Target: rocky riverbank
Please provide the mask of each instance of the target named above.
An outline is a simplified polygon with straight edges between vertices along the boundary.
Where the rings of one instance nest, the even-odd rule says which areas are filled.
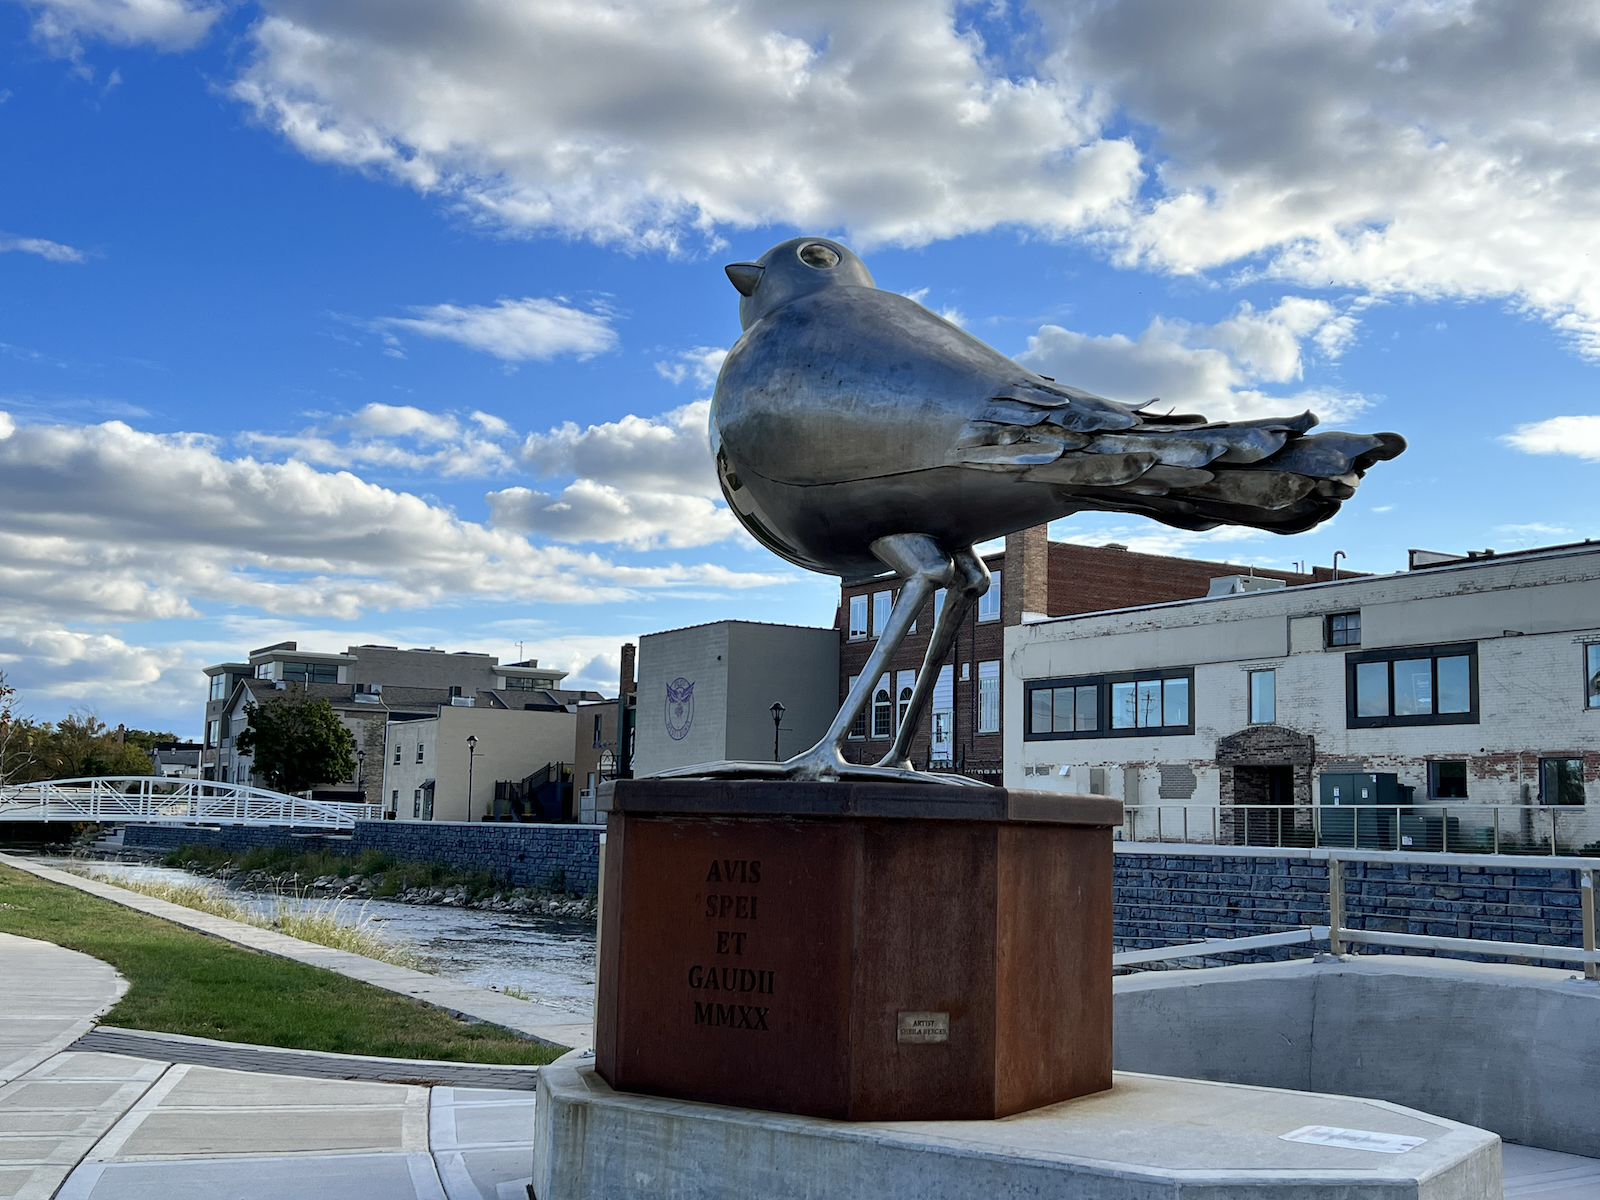
[[[166,864],[218,880],[233,889],[314,899],[366,901],[379,898],[404,904],[429,905],[593,920],[597,906],[593,897],[580,897],[528,888],[498,887],[479,878],[464,881],[410,882],[419,868],[400,864],[368,873],[360,872],[314,874],[293,869],[277,871],[266,868],[247,869],[232,862],[210,863],[173,854],[166,855]]]

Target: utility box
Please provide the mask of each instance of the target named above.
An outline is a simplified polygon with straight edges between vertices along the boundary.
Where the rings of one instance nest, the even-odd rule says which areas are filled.
[[[1393,850],[1398,844],[1398,809],[1409,801],[1412,789],[1401,787],[1395,773],[1324,773],[1319,776],[1321,844],[1325,846]]]

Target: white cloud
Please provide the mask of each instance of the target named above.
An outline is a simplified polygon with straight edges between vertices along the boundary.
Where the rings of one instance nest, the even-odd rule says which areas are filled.
[[[168,51],[188,49],[202,40],[223,11],[223,4],[187,0],[25,0],[35,12],[34,34],[56,53],[76,58],[82,36],[91,36],[126,45],[149,43]]]
[[[202,601],[247,606],[269,613],[352,618],[366,610],[422,607],[462,597],[591,603],[635,597],[658,588],[757,586],[778,577],[741,574],[710,565],[631,566],[561,546],[539,546],[512,532],[484,527],[410,494],[380,487],[346,472],[324,473],[302,462],[275,463],[223,458],[211,440],[190,435],[153,435],[112,421],[98,426],[10,425],[0,444],[0,607],[40,615],[145,620],[191,615]]]
[[[504,228],[562,232],[630,246],[672,247],[686,236],[714,239],[717,225],[849,226],[864,240],[918,242],[1009,224],[1056,231],[1076,230],[1128,200],[1137,184],[1138,152],[1128,141],[1102,138],[1081,90],[1071,82],[1009,77],[995,70],[978,38],[955,29],[952,7],[941,0],[899,0],[871,5],[735,3],[730,0],[621,0],[608,6],[492,0],[447,10],[407,9],[407,18],[352,0],[276,0],[253,31],[255,54],[233,92],[310,157],[383,173]]]
[[[1494,527],[1494,532],[1504,545],[1508,545],[1514,548],[1523,548],[1550,544],[1563,537],[1570,536],[1573,531],[1567,527],[1535,522],[1522,524],[1502,524]]]
[[[243,443],[271,455],[282,455],[323,466],[346,467],[364,466],[452,477],[479,477],[503,474],[515,467],[515,434],[507,422],[489,414],[474,412],[468,421],[414,407],[370,403],[351,415],[332,418],[288,436],[255,432],[240,435]]]
[[[1570,455],[1589,461],[1600,462],[1600,416],[1593,415],[1560,416],[1518,426],[1512,433],[1504,436],[1503,440],[1515,448],[1531,454],[1561,454]]]
[[[653,419],[628,416],[619,421],[581,428],[572,422],[542,434],[529,435],[522,448],[522,462],[542,479],[574,475],[576,480],[555,495],[516,486],[488,496],[495,525],[570,541],[609,541],[635,547],[655,546],[684,547],[709,543],[738,534],[738,525],[721,501],[707,439],[710,402],[702,399]]]
[[[681,383],[687,378],[692,378],[698,387],[708,388],[714,385],[727,353],[727,348],[697,346],[689,350],[679,352],[675,360],[658,361],[654,367],[660,375],[676,385]]]
[[[1285,296],[1274,308],[1260,313],[1245,302],[1229,318],[1210,326],[1157,317],[1135,340],[1120,334],[1093,336],[1052,325],[1043,325],[1017,360],[1033,370],[1114,399],[1137,403],[1158,397],[1164,402],[1155,411],[1198,412],[1214,420],[1295,415],[1309,406],[1328,424],[1346,420],[1367,406],[1361,397],[1320,390],[1304,391],[1287,396],[1268,395],[1255,385],[1293,383],[1304,376],[1303,342],[1340,349],[1353,336],[1357,320],[1324,301]]]
[[[87,260],[83,252],[71,246],[40,238],[11,236],[0,234],[0,252],[20,252],[38,255],[50,261],[64,263],[82,263]]]
[[[415,308],[413,318],[387,318],[374,323],[381,329],[402,330],[433,338],[449,340],[492,355],[504,361],[546,360],[569,353],[585,359],[615,348],[618,339],[606,313],[581,310],[552,299],[524,298],[516,300],[503,299],[494,305],[461,306],[446,304]]]

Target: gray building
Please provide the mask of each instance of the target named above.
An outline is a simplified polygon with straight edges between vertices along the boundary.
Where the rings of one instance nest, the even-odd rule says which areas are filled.
[[[838,630],[740,621],[725,621],[648,635],[640,639],[633,769],[635,775],[722,759],[773,760],[775,733],[779,757],[786,758],[810,747],[823,735],[837,710],[839,645]],[[775,727],[770,706],[783,704],[782,722]]]

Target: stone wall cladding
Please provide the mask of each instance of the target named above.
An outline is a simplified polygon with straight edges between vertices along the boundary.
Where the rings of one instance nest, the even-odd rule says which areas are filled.
[[[261,847],[284,846],[301,850],[324,849],[334,853],[356,855],[371,849],[404,861],[436,862],[458,869],[487,869],[510,886],[546,888],[584,896],[597,891],[600,827],[553,824],[359,821],[353,834],[341,836],[315,833],[281,826],[225,826],[218,828],[142,825],[127,825],[124,836],[126,847],[169,849],[188,844],[215,846],[242,852]]]
[[[1120,852],[1114,858],[1114,940],[1119,951],[1209,939],[1245,937],[1328,923],[1328,872],[1326,859]],[[1572,869],[1516,869],[1379,862],[1345,863],[1346,927],[1375,931],[1579,947],[1583,943],[1576,871]],[[1304,957],[1316,951],[1310,945],[1245,952],[1204,960],[1209,964]],[[1361,945],[1358,952],[1428,954],[1434,952]],[[1442,952],[1441,956],[1493,962],[1519,961],[1502,957]]]

